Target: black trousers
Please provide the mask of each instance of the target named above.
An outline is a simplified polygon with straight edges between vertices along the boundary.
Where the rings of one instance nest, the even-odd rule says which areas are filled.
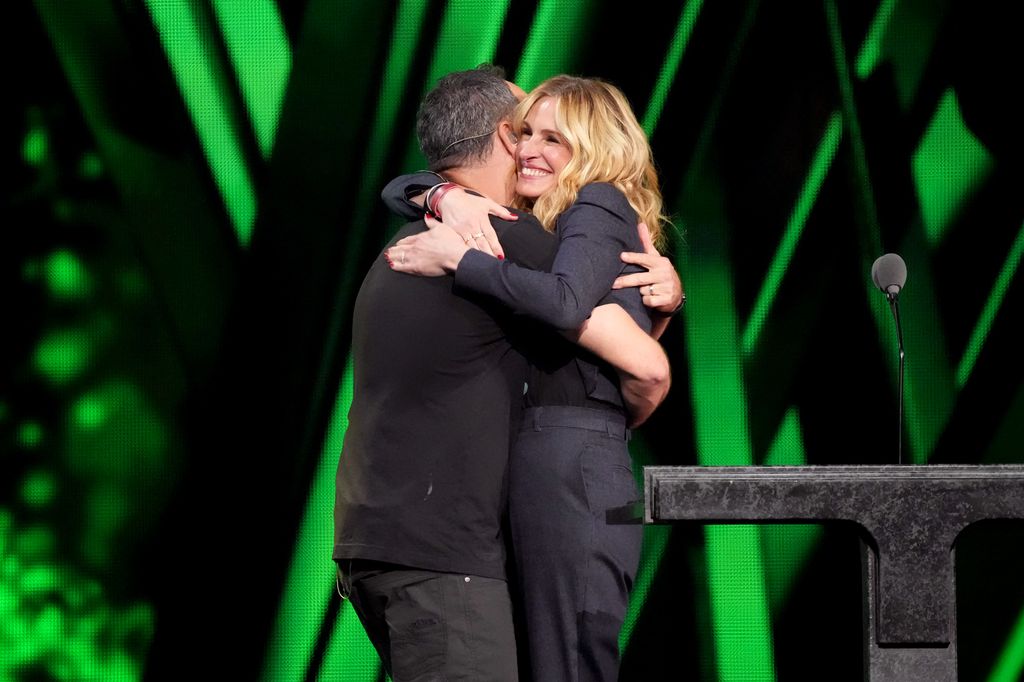
[[[370,640],[380,656],[385,669],[394,682],[517,682],[518,676],[511,601],[507,581],[477,576],[421,570],[377,562],[339,560],[339,585],[343,596],[349,598]]]
[[[627,444],[629,433],[621,416],[601,410],[567,407],[548,407],[527,409],[511,456],[509,505],[512,541],[517,573],[517,608],[521,608],[532,682],[567,682],[588,681],[615,682],[619,669],[618,636],[627,612],[629,593],[638,567],[642,540],[642,525],[610,525],[605,519],[606,510],[636,501],[639,496]]]

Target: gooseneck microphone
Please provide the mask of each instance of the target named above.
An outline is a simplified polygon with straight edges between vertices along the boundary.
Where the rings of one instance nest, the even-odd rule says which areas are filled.
[[[898,304],[898,297],[906,282],[907,270],[905,262],[898,254],[888,253],[875,260],[871,270],[872,279],[876,286],[886,295],[895,321],[898,341],[898,388],[899,410],[898,439],[898,463],[902,464],[904,385],[904,365],[905,353]]]

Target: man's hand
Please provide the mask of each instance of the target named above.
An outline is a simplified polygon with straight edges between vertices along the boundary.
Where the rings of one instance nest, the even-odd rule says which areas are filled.
[[[654,246],[647,225],[640,222],[638,230],[644,249],[644,253],[625,252],[620,255],[622,262],[639,265],[645,268],[646,272],[623,275],[617,278],[612,285],[613,289],[640,287],[644,305],[660,313],[667,315],[674,313],[685,299],[681,281],[671,261],[659,253]]]

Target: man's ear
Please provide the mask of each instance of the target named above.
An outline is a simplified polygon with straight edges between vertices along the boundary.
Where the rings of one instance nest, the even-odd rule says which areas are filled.
[[[508,121],[503,121],[498,125],[499,138],[502,144],[503,144],[510,155],[514,155],[517,142],[517,137],[514,132],[511,125]]]

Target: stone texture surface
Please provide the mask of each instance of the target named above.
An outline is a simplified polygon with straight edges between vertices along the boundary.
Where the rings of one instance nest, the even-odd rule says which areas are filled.
[[[862,528],[866,554],[865,597],[867,604],[865,641],[873,679],[907,679],[906,665],[931,671],[923,679],[955,679],[955,601],[954,542],[961,531],[970,524],[984,519],[1024,519],[1024,465],[848,465],[840,466],[768,467],[645,467],[644,522],[762,523],[853,522]],[[954,677],[937,676],[938,669],[951,670]]]

